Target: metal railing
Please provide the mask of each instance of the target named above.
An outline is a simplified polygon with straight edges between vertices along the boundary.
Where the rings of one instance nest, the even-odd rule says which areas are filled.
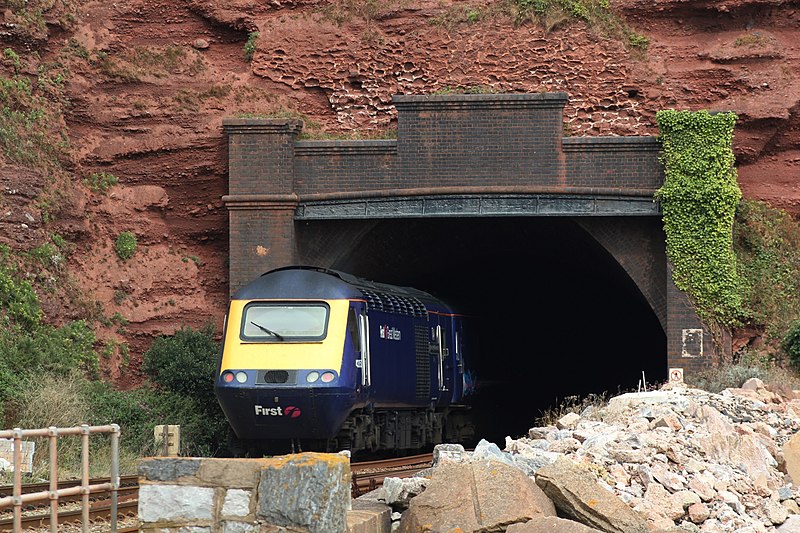
[[[39,501],[50,500],[50,528],[52,533],[58,532],[58,501],[60,497],[82,495],[82,527],[84,532],[88,532],[90,523],[89,512],[90,507],[89,494],[106,491],[111,491],[111,532],[117,532],[118,492],[120,484],[119,469],[119,447],[120,427],[116,424],[100,426],[90,426],[85,424],[80,426],[65,428],[50,427],[41,429],[23,430],[19,428],[0,431],[0,438],[13,439],[13,463],[14,471],[13,496],[0,498],[0,509],[13,506],[13,532],[22,531],[22,506],[27,503]],[[49,441],[50,490],[22,495],[22,439],[27,437],[47,437]],[[81,464],[81,485],[58,490],[58,462],[57,441],[59,437],[80,435],[82,443]],[[89,438],[91,434],[111,433],[111,465],[110,482],[91,485],[89,481]]]

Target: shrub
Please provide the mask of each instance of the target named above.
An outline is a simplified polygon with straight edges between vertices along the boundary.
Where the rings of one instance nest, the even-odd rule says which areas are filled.
[[[85,372],[93,373],[98,369],[97,357],[93,349],[96,337],[94,332],[84,320],[69,323],[59,328],[42,324],[28,330],[12,324],[0,331],[0,359],[2,359],[4,368],[19,376],[42,374],[47,375],[62,375],[74,369],[79,369]]]
[[[765,379],[768,375],[768,371],[764,368],[738,364],[736,365],[727,365],[691,373],[686,375],[686,381],[687,385],[714,393],[719,393],[727,388],[738,388],[746,381],[751,378]]]
[[[800,296],[800,225],[785,211],[770,207],[762,201],[744,200],[739,204],[734,221],[733,243],[736,254],[738,270],[743,282],[745,311],[753,322],[765,325],[765,333],[768,339],[780,340],[785,336],[792,322],[800,317],[800,306],[797,301]]]
[[[157,338],[143,357],[143,370],[155,384],[162,388],[197,398],[213,395],[213,384],[211,380],[216,368],[216,359],[220,346],[213,340],[213,330],[210,326],[198,331],[188,327],[183,327],[172,336]]]
[[[0,267],[0,308],[6,312],[7,316],[18,324],[25,327],[30,328],[39,324],[42,314],[38,298],[29,281],[16,281],[11,269]]]
[[[248,38],[244,46],[244,56],[247,61],[251,61],[254,53],[257,48],[257,41],[259,36],[259,32],[255,31],[248,34]]]
[[[185,420],[191,417],[192,400],[179,395],[156,390],[148,386],[126,391],[117,390],[109,383],[102,381],[87,382],[82,391],[84,401],[90,405],[89,419],[91,424],[103,425],[113,423],[119,424],[122,430],[124,447],[143,456],[154,452],[153,426],[160,424],[177,424],[186,425]],[[184,442],[186,431],[182,426]]]
[[[800,321],[795,321],[790,327],[782,342],[781,347],[787,355],[791,363],[796,369],[800,369]]]
[[[115,249],[117,256],[122,260],[129,260],[134,254],[137,247],[137,237],[131,232],[127,231],[121,233],[116,240]]]
[[[162,337],[155,340],[150,348],[143,356],[143,370],[160,390],[191,401],[192,405],[183,421],[182,434],[188,445],[198,449],[204,449],[214,453],[221,447],[226,435],[227,424],[215,396],[213,386],[213,377],[216,370],[219,345],[213,338],[214,331],[210,326],[200,330],[184,327],[170,337]]]
[[[91,173],[89,177],[84,179],[84,182],[93,192],[105,194],[109,189],[118,183],[118,178],[113,174],[105,172],[95,173]]]

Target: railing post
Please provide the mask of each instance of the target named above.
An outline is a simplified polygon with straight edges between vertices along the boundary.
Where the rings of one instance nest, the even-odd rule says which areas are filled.
[[[119,447],[120,427],[116,424],[111,424],[112,431],[111,434],[111,478],[112,492],[111,515],[111,529],[112,533],[117,533],[118,500],[118,492],[120,484],[119,471]]]
[[[90,482],[89,473],[89,442],[90,430],[87,424],[81,424],[82,458],[82,484],[81,488],[82,498],[82,532],[88,533],[90,524],[89,501],[90,490],[89,489]]]
[[[14,476],[13,497],[14,495],[13,523],[14,531],[21,531],[21,510],[22,506],[21,495],[21,487],[22,483],[21,476],[22,450],[21,452],[22,442],[22,432],[21,428],[13,428],[13,456]]]
[[[51,533],[58,533],[58,467],[57,450],[58,428],[51,426],[48,430],[50,469],[50,492],[49,496],[50,502],[50,529]]]

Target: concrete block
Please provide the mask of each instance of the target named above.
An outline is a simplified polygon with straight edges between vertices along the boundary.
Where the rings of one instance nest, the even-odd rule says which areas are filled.
[[[214,496],[214,489],[205,487],[170,485],[141,485],[139,491],[139,517],[142,522],[151,523],[165,521],[178,522],[182,521],[209,520],[213,518]]]
[[[14,443],[13,439],[0,439],[0,471],[13,471],[14,449]],[[20,471],[28,473],[33,472],[33,460],[36,444],[32,441],[21,441],[21,451],[22,455]]]
[[[302,527],[306,528],[312,533],[344,533],[346,529],[346,514],[350,504],[350,481],[349,458],[336,454],[304,453],[268,459],[262,472],[258,490],[258,506],[257,515],[267,523],[279,526]]]

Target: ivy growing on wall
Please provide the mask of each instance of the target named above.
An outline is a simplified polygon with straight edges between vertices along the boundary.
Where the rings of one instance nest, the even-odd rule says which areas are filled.
[[[693,300],[701,317],[716,320],[724,324],[732,324],[742,317],[742,292],[732,245],[732,228],[736,209],[741,197],[732,149],[733,128],[738,117],[732,113],[718,113],[663,110],[656,115],[662,146],[662,161],[665,167],[665,182],[656,195],[662,207],[668,257],[673,266],[673,279],[677,287],[687,292]]]

